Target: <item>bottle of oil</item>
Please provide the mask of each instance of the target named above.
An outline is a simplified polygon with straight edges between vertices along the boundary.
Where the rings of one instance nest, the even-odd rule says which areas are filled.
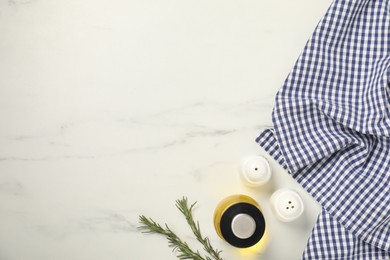
[[[233,246],[240,248],[246,248],[251,247],[258,243],[262,238],[266,229],[266,225],[264,217],[258,204],[253,198],[245,195],[237,194],[239,195],[232,195],[222,200],[218,205],[214,213],[214,224],[216,231],[221,238]]]

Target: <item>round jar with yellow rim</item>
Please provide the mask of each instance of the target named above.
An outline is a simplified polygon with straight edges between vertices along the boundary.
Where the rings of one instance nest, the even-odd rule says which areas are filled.
[[[218,205],[214,213],[214,226],[219,236],[224,240],[233,246],[240,248],[245,248],[250,247],[258,243],[262,238],[265,232],[266,225],[265,220],[258,203],[251,197],[239,194],[237,195],[232,195],[222,200]]]

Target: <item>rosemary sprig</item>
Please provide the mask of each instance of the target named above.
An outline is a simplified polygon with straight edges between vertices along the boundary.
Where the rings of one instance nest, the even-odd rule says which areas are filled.
[[[182,240],[171,230],[167,224],[165,224],[165,228],[163,227],[152,219],[142,215],[139,216],[139,220],[142,225],[137,228],[145,233],[155,233],[163,235],[167,238],[169,247],[172,247],[174,251],[178,250],[179,254],[176,256],[180,259],[208,260],[213,260],[208,256],[203,257],[198,250],[196,251],[192,250],[186,242]],[[195,206],[196,202],[189,206],[187,198],[183,196],[183,198],[176,201],[176,206],[185,217],[187,222],[194,234],[197,240],[202,244],[204,249],[213,259],[218,260],[223,260],[220,256],[221,251],[217,250],[212,247],[208,238],[202,236],[199,225],[199,222],[195,222],[192,215],[192,211],[194,206]]]
[[[143,225],[138,228],[145,233],[157,233],[166,236],[169,246],[173,248],[173,252],[177,250],[180,254],[177,257],[180,259],[186,259],[205,260],[198,251],[194,251],[189,247],[187,243],[183,241],[166,225],[164,229],[161,225],[157,223],[152,219],[142,215],[138,218]]]
[[[193,220],[192,210],[194,206],[195,206],[197,202],[193,203],[190,207],[188,204],[188,201],[186,197],[184,197],[180,200],[176,200],[176,206],[185,217],[187,221],[187,222],[196,238],[203,246],[204,250],[211,255],[214,259],[219,260],[223,260],[220,256],[221,251],[213,248],[210,243],[208,237],[203,237],[201,233],[201,232],[198,220],[195,224],[194,218]]]

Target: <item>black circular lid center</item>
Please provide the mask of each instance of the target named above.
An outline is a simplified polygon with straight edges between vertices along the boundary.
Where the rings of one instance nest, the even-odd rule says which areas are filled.
[[[249,247],[255,245],[263,237],[265,230],[265,220],[263,215],[259,209],[253,205],[248,203],[242,202],[233,205],[226,210],[223,214],[221,218],[220,226],[222,235],[228,243],[236,247],[243,248]],[[233,219],[239,214],[246,214],[252,217],[256,224],[256,228],[254,232],[250,237],[243,239],[236,236],[233,231],[231,226]]]

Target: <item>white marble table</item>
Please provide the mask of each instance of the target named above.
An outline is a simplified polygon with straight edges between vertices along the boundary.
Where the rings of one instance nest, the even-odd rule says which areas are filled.
[[[202,229],[227,260],[242,259],[298,260],[320,208],[280,167],[271,161],[274,174],[270,183],[262,189],[252,189],[242,185],[237,172],[239,160],[246,154],[267,155],[253,142],[262,128],[271,124],[271,114],[275,95],[316,25],[330,4],[329,0],[301,0],[253,1],[123,0],[5,0],[0,2],[0,141],[0,260],[82,260],[176,259],[164,238],[156,235],[143,235],[136,230],[139,214],[145,214],[162,223],[167,223],[190,243],[194,241],[184,220],[175,207],[174,200],[185,196],[198,203],[193,215],[200,221]],[[269,243],[260,253],[247,254],[228,245],[218,237],[213,227],[212,218],[216,204],[226,196],[239,193],[250,195],[260,203],[270,229]],[[306,208],[305,214],[297,222],[281,223],[270,212],[269,197],[279,187],[295,188],[302,195]]]

